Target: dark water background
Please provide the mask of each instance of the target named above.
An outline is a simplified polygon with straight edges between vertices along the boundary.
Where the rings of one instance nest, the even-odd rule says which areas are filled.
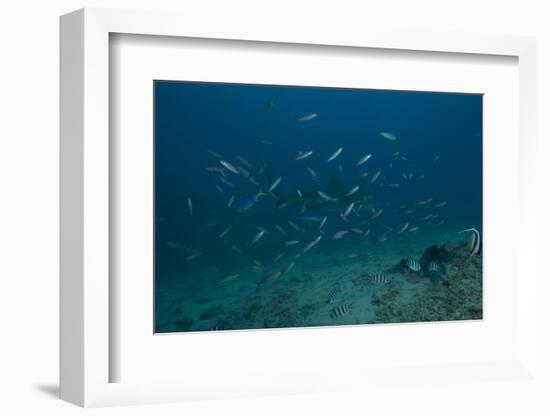
[[[270,196],[263,197],[245,214],[235,212],[239,201],[257,192],[259,188],[242,177],[229,172],[226,177],[238,187],[233,189],[220,183],[218,173],[206,171],[208,167],[221,167],[218,160],[206,151],[212,149],[235,166],[240,164],[235,155],[241,155],[257,167],[264,161],[274,178],[281,176],[283,180],[276,190],[284,195],[296,195],[295,187],[303,191],[324,189],[331,173],[339,177],[348,189],[356,184],[385,212],[378,224],[373,225],[373,234],[388,227],[394,229],[408,220],[412,226],[433,209],[413,205],[418,201],[434,198],[432,205],[447,200],[447,205],[438,211],[445,223],[442,227],[462,229],[474,226],[481,230],[482,216],[482,95],[344,89],[156,81],[154,85],[155,101],[155,276],[157,286],[183,277],[196,266],[185,260],[185,256],[200,252],[196,262],[223,265],[239,256],[227,242],[217,238],[222,230],[232,224],[231,241],[246,253],[244,257],[255,258],[267,253],[277,254],[284,239],[273,228],[275,224],[287,225],[299,213],[296,208],[275,209],[276,201]],[[327,234],[344,228],[335,215],[316,209],[302,215],[330,216],[326,226]],[[249,246],[250,240],[257,231],[256,225],[270,230],[257,245]],[[404,203],[416,210],[412,218],[405,218],[399,209]],[[270,185],[264,175],[253,172],[263,191]],[[313,150],[313,156],[296,162],[298,151]],[[337,159],[327,164],[328,157],[340,146],[344,150]],[[318,117],[306,122],[298,122],[298,117],[317,112]],[[392,132],[398,139],[392,142],[380,136],[379,132]],[[354,166],[367,153],[373,153],[372,159],[359,167]],[[321,181],[314,182],[305,167],[314,168]],[[378,169],[382,172],[373,186],[368,182]],[[236,196],[232,209],[225,209],[231,195]],[[193,216],[189,214],[187,198],[193,201]],[[402,173],[413,174],[413,181],[403,180]],[[436,228],[423,227],[420,232],[438,232]],[[386,187],[391,183],[400,183],[399,189]],[[369,173],[368,178],[358,178],[363,171]],[[314,232],[304,243],[315,238]],[[216,184],[223,190],[223,194],[216,189]]]

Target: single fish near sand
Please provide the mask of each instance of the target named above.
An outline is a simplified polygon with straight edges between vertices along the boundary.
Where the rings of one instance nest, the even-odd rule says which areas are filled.
[[[370,277],[370,281],[372,284],[379,285],[387,284],[391,281],[390,280],[387,276],[382,273],[376,273]]]
[[[318,115],[317,113],[311,113],[306,115],[305,115],[297,119],[299,122],[303,122],[308,121],[315,119]]]
[[[380,132],[379,134],[383,137],[388,140],[393,141],[397,140],[397,138],[394,134],[387,132]]]
[[[342,304],[338,306],[332,310],[330,315],[332,319],[338,319],[343,317],[349,314],[352,308],[352,303],[347,303],[349,304]]]
[[[412,258],[408,258],[404,261],[404,265],[410,270],[414,272],[417,272],[421,270],[421,267],[420,262]]]
[[[283,178],[279,176],[277,179],[275,179],[269,188],[268,187],[267,193],[272,192],[280,183],[282,179]]]
[[[330,162],[338,157],[341,153],[343,149],[343,147],[340,147],[331,155],[327,161],[328,162]]]
[[[221,160],[220,159],[220,164],[226,168],[228,170],[235,174],[240,174],[236,167],[231,164],[231,163]]]
[[[461,233],[470,232],[472,233],[470,237],[470,239],[467,245],[467,247],[470,252],[470,257],[480,252],[481,244],[481,237],[479,231],[475,228],[471,228],[458,232]]]
[[[341,291],[341,288],[338,286],[336,286],[330,290],[328,294],[328,303],[335,303],[335,301],[337,297]]]
[[[359,166],[368,161],[372,156],[372,154],[368,154],[364,156],[357,162],[355,166]]]
[[[193,216],[193,206],[191,198],[187,198],[188,208],[190,216]]]
[[[298,155],[295,160],[301,160],[305,159],[309,157],[313,154],[313,151],[311,150],[308,151],[300,152],[299,151]]]

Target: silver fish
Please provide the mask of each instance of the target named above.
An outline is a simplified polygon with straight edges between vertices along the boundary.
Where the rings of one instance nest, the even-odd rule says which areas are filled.
[[[312,120],[318,116],[318,114],[316,113],[312,113],[305,115],[299,118],[298,117],[298,121],[303,122]]]
[[[326,215],[321,221],[319,227],[319,229],[323,228],[323,226],[324,226],[326,222],[328,217]]]
[[[207,152],[216,158],[220,159],[224,157],[221,154],[210,149],[207,149]]]
[[[387,139],[388,140],[394,141],[398,138],[393,134],[388,132],[380,132],[379,134],[383,137]]]
[[[372,215],[371,219],[374,219],[378,217],[383,213],[383,209],[380,209]]]
[[[254,244],[260,240],[265,233],[265,230],[261,230],[252,238],[251,243],[252,244]]]
[[[277,225],[279,224],[275,225],[275,227],[281,234],[286,236],[287,234],[285,230],[279,225]]]
[[[186,260],[189,261],[190,261],[197,258],[203,254],[199,252],[196,252],[186,257]]]
[[[372,154],[368,154],[359,159],[355,166],[359,166],[366,162],[367,161],[372,157]]]
[[[416,205],[425,205],[430,203],[431,201],[432,203],[433,198],[428,198],[428,199],[420,201],[417,202]]]
[[[282,252],[273,259],[273,263],[275,263],[279,261],[286,253],[286,252],[282,251],[284,252]]]
[[[322,237],[322,235],[320,235],[312,241],[306,245],[302,252],[302,254],[306,253],[316,245],[318,244]]]
[[[353,209],[355,202],[351,202],[346,209],[343,214],[343,217],[346,218]]]
[[[439,203],[434,206],[434,208],[438,208],[443,207],[447,205],[447,202],[445,201],[440,203]]]
[[[220,283],[225,283],[236,279],[241,275],[239,274],[233,274],[226,277],[221,280],[220,279]]]
[[[337,158],[341,153],[343,149],[343,147],[341,147],[335,151],[329,158],[327,161],[328,162],[329,162]]]
[[[226,228],[219,236],[219,238],[223,238],[225,235],[229,233],[229,232],[232,228],[232,226],[230,226]]]
[[[308,171],[312,177],[312,179],[318,182],[319,180],[319,178],[315,171],[312,168],[308,167],[307,168]]]
[[[250,174],[246,169],[241,166],[237,166],[236,168],[240,174],[246,178],[250,177]]]
[[[220,181],[226,185],[232,187],[236,187],[235,184],[234,184],[226,179],[222,177],[221,179],[220,177]]]
[[[301,228],[295,223],[291,221],[288,221],[288,224],[294,229],[298,232],[302,232]]]
[[[294,245],[296,245],[300,243],[300,241],[298,240],[288,240],[290,241],[285,241],[285,245],[289,246]]]
[[[193,206],[191,198],[188,198],[187,200],[190,217],[191,216],[193,215]]]
[[[409,224],[410,223],[406,223],[398,230],[397,234],[401,234],[403,232],[408,228]]]
[[[232,205],[234,201],[234,196],[232,195],[229,200],[227,205],[227,209],[229,209]]]
[[[336,232],[333,236],[333,239],[341,239],[349,232],[346,230]]]
[[[301,152],[300,151],[298,157],[296,157],[296,160],[302,160],[307,158],[313,154],[313,151],[311,150],[307,151]]]
[[[237,155],[236,158],[242,163],[250,169],[254,169],[254,167],[248,160],[243,157],[239,155]]]
[[[239,172],[236,167],[234,167],[231,163],[221,160],[220,159],[220,164],[233,173],[238,174],[239,174]]]
[[[352,195],[359,190],[359,186],[357,185],[353,187],[349,192],[345,194],[345,197],[348,197]]]
[[[412,226],[409,230],[409,232],[413,232],[418,231],[419,227],[417,226],[413,227]]]
[[[299,197],[302,198],[303,196],[301,191],[299,190],[301,189],[296,188],[296,191]]]
[[[278,177],[271,185],[268,189],[267,192],[268,193],[273,191],[280,183],[282,179],[281,177]]]
[[[292,262],[286,266],[281,272],[281,277],[285,275],[294,267],[295,263],[293,262]]]
[[[378,178],[380,176],[381,172],[379,169],[373,176],[370,181],[371,184],[375,182]]]
[[[320,197],[326,201],[332,202],[338,200],[335,198],[333,198],[327,195],[321,191],[319,191],[317,192]]]

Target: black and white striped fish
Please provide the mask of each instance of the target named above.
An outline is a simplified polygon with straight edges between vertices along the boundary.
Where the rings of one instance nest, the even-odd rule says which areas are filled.
[[[408,258],[405,260],[405,264],[408,269],[414,272],[417,272],[421,270],[421,266],[420,263],[416,260],[412,258]]]
[[[224,327],[222,326],[215,326],[211,328],[210,327],[209,331],[223,331],[224,329]]]
[[[341,318],[349,314],[350,310],[351,312],[352,304],[350,303],[348,304],[342,304],[338,306],[331,311],[331,318],[334,319]]]
[[[328,296],[328,302],[332,304],[333,303],[335,303],[336,298],[339,294],[341,292],[341,288],[338,286],[336,286],[329,291]]]
[[[382,273],[374,273],[376,274],[370,276],[370,282],[377,285],[387,284],[390,282],[390,278],[389,278],[385,275]]]
[[[442,265],[438,262],[434,260],[433,260],[429,262],[426,268],[426,272],[429,274],[438,274],[443,272],[443,270]]]

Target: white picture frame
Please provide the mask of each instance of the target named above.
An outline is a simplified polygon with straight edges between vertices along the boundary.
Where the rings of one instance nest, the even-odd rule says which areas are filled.
[[[314,373],[296,375],[289,372],[259,380],[234,383],[234,374],[221,374],[216,381],[191,377],[185,381],[111,382],[110,364],[119,358],[110,348],[110,340],[114,335],[110,326],[111,290],[109,277],[113,263],[109,253],[110,225],[110,171],[113,162],[109,150],[109,95],[109,37],[112,33],[233,40],[342,47],[375,48],[460,54],[504,55],[517,58],[519,69],[519,198],[518,237],[514,246],[523,278],[517,292],[518,316],[517,354],[506,360],[462,364],[446,363],[419,369],[420,379],[430,379],[435,372],[475,382],[480,380],[470,375],[477,370],[522,379],[536,376],[536,288],[535,251],[536,227],[534,187],[535,133],[535,42],[533,38],[517,36],[453,33],[403,32],[365,30],[336,33],[313,27],[305,33],[300,27],[283,27],[244,19],[238,26],[222,19],[207,26],[187,15],[98,9],[83,9],[61,17],[61,358],[61,398],[82,407],[179,401],[197,398],[233,397],[263,394],[318,392],[342,388],[341,380],[352,378],[356,383],[368,385],[373,379],[395,376],[395,369],[382,368],[365,375],[361,370],[337,369],[322,380]]]

